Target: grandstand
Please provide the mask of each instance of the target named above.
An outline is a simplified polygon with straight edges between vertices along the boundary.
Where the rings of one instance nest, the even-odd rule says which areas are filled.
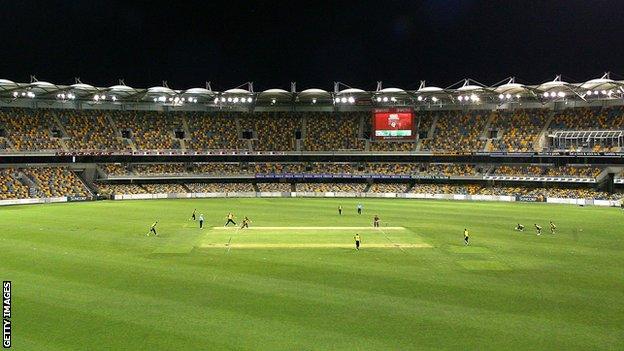
[[[439,334],[446,337],[448,326],[476,323],[475,315],[488,322],[505,315],[505,325],[517,325],[518,313],[509,313],[509,299],[517,301],[516,311],[527,311],[527,286],[537,286],[531,319],[524,317],[525,338],[529,341],[544,320],[560,322],[567,334],[584,337],[583,349],[592,349],[599,338],[588,338],[606,314],[589,306],[582,316],[593,316],[592,325],[577,323],[578,295],[596,302],[595,289],[613,278],[620,211],[613,208],[624,203],[624,115],[623,82],[602,79],[601,87],[613,93],[587,95],[587,82],[576,85],[553,81],[548,87],[512,85],[513,93],[500,92],[501,87],[464,86],[457,89],[381,90],[370,92],[357,90],[260,93],[239,89],[222,92],[114,87],[77,92],[70,87],[51,85],[39,92],[40,84],[0,83],[0,121],[0,205],[43,204],[15,207],[0,212],[10,226],[5,241],[15,254],[9,269],[17,283],[33,282],[21,301],[44,301],[31,311],[52,306],[39,292],[40,280],[56,298],[73,301],[68,313],[84,310],[89,332],[101,327],[100,310],[139,330],[140,340],[155,323],[153,304],[182,309],[188,329],[176,329],[181,339],[203,334],[193,328],[202,324],[210,332],[196,340],[196,349],[215,339],[212,330],[229,330],[235,340],[242,326],[265,341],[275,335],[279,343],[267,342],[263,349],[310,349],[309,344],[283,344],[283,330],[331,319],[355,326],[361,319],[394,314],[378,325],[367,326],[366,335],[393,320],[413,319],[424,325],[441,310],[453,308]],[[362,348],[349,342],[334,348],[334,340],[319,349],[414,349],[413,335],[395,344],[405,333],[400,326],[390,342]],[[547,226],[552,219],[560,226],[556,234],[534,236],[532,223]],[[332,330],[320,328],[294,336],[291,340],[326,337]],[[90,302],[111,296],[110,307],[124,306],[123,311],[103,310]],[[170,300],[146,295],[142,291],[175,291],[180,295]],[[57,344],[33,338],[29,349],[54,349]],[[351,239],[362,234],[364,255],[352,249]],[[599,269],[585,262],[590,252],[603,261]],[[157,221],[158,239],[145,236],[150,224]],[[498,314],[484,294],[483,286],[488,287],[487,295],[499,301]],[[258,333],[257,327],[266,323],[280,332]],[[232,210],[236,224],[224,228],[224,218]],[[471,245],[462,244],[462,229],[470,230]],[[154,344],[154,349],[171,348],[169,340]],[[447,345],[437,341],[424,348],[440,349]],[[250,216],[251,228],[242,228],[241,219]],[[224,309],[209,302],[216,298],[228,305]],[[201,229],[190,213],[204,217]],[[371,227],[375,216],[381,216],[381,227]],[[526,234],[513,229],[518,223],[526,225]],[[350,313],[362,305],[367,305],[364,314]],[[564,305],[573,317],[559,316]],[[79,328],[87,341],[95,335]],[[270,322],[283,310],[279,325]],[[569,294],[571,281],[580,293]],[[137,315],[148,324],[133,323]],[[471,294],[478,305],[463,299]],[[533,201],[568,206],[537,205]],[[585,267],[585,274],[568,279]],[[258,349],[256,343],[239,349]],[[44,204],[77,201],[81,204]],[[545,301],[541,291],[552,291]],[[440,296],[451,296],[438,306]],[[610,298],[622,291],[615,287]],[[613,304],[604,299],[605,310]]]
[[[355,89],[333,91],[312,90],[301,93],[269,90],[259,93],[239,88],[222,92],[205,90],[135,89],[134,99],[123,93],[131,87],[117,86],[107,88],[62,86],[43,82],[17,83],[2,79],[0,94],[12,100],[0,102],[0,151],[6,160],[0,167],[2,178],[2,200],[49,198],[81,199],[122,196],[151,196],[155,194],[226,194],[233,197],[238,193],[290,196],[310,194],[342,194],[346,196],[372,196],[387,194],[404,197],[420,194],[528,197],[609,200],[620,200],[624,122],[623,83],[606,77],[572,85],[558,79],[539,85],[522,85],[511,82],[487,88],[467,79],[461,87],[443,90],[422,85],[419,90],[383,89],[371,92]],[[381,111],[409,111],[410,132],[408,138],[379,138],[376,116]],[[38,107],[41,100],[46,102],[45,108]]]

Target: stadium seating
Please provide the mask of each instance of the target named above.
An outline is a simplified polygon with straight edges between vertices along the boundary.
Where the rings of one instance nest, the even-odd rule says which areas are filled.
[[[292,191],[292,188],[290,183],[257,183],[258,190],[262,192],[288,192]]]
[[[188,191],[186,187],[180,184],[170,183],[168,184],[143,184],[142,187],[147,191],[145,192],[155,194],[160,193],[187,193]]]
[[[376,183],[371,185],[368,192],[375,193],[405,193],[407,189],[407,184],[384,183]]]
[[[252,166],[252,172],[259,174],[269,174],[292,173],[302,173],[307,172],[305,163],[253,163],[249,165]]]
[[[602,169],[597,167],[580,167],[564,166],[566,167],[546,168],[546,176],[557,177],[565,176],[574,177],[585,177],[594,178],[598,176],[602,171]]]
[[[133,184],[111,184],[97,183],[96,186],[98,194],[103,195],[111,195],[134,194],[145,194],[148,192],[144,188],[139,185]]]
[[[8,109],[2,108],[0,111],[0,128],[5,128],[9,140],[16,151],[32,151],[63,150],[57,138],[52,137],[52,130],[60,129],[54,123],[50,110],[46,109],[32,109],[14,108]]]
[[[35,167],[31,168],[21,168],[20,171],[34,182],[37,197],[85,196],[89,196],[89,191],[73,172],[65,168],[57,167]]]
[[[417,143],[415,142],[404,142],[382,141],[375,142],[371,142],[370,147],[370,151],[389,151],[404,152],[408,152],[415,151]]]
[[[484,111],[473,111],[468,113],[448,112],[440,112],[436,122],[434,135],[432,139],[425,139],[420,149],[433,151],[456,152],[469,152],[484,149],[485,141],[480,139],[480,135],[484,130],[489,114]]]
[[[498,167],[494,171],[493,175],[517,176],[540,176],[544,175],[544,167],[534,166],[503,165]]]
[[[117,129],[121,131],[129,131],[132,139],[137,149],[146,150],[161,150],[180,149],[180,144],[178,140],[174,138],[174,134],[175,130],[184,130],[181,116],[177,114],[165,114],[153,112],[131,111],[124,112],[116,112],[112,115]]]
[[[365,184],[357,183],[296,183],[296,191],[299,192],[363,192],[367,186]]]
[[[602,169],[598,167],[584,166],[563,166],[559,167],[549,166],[541,166],[533,165],[527,166],[511,165],[503,165],[496,168],[493,173],[494,175],[517,176],[533,176],[556,177],[572,177],[595,178],[602,172]]]
[[[134,173],[141,175],[155,175],[168,174],[172,175],[177,174],[183,174],[187,173],[185,165],[181,163],[168,163],[166,164],[139,164],[134,166]]]
[[[620,130],[624,125],[624,111],[621,106],[611,108],[581,108],[567,109],[555,113],[553,120],[550,125],[550,129],[555,130]]]
[[[539,134],[545,128],[549,113],[549,110],[540,110],[536,109],[526,110],[521,109],[511,112],[493,113],[494,118],[490,128],[492,130],[497,130],[500,138],[492,141],[489,147],[489,151],[527,152],[536,150]]]
[[[477,177],[486,173],[492,167],[492,175],[513,176],[582,177],[596,177],[602,172],[602,168],[589,166],[563,166],[559,167],[543,165],[504,165],[498,166],[455,163],[407,163],[403,162],[393,163],[334,163],[320,162],[304,163],[300,162],[266,163],[262,162],[240,163],[219,163],[213,162],[188,164],[178,163],[129,164],[102,164],[101,168],[109,175],[148,175],[181,175],[204,174],[214,176],[247,176],[255,174],[339,174],[362,175],[409,175],[425,177]]]
[[[0,200],[15,199],[20,199],[29,198],[29,187],[21,183],[17,178],[18,170],[13,168],[0,168]]]
[[[263,112],[252,114],[244,114],[239,119],[242,130],[255,132],[257,138],[254,142],[252,149],[262,151],[289,151],[296,150],[296,144],[295,135],[296,131],[301,131],[302,127],[302,120],[298,114],[291,115],[286,113],[273,113]]]
[[[208,114],[195,112],[189,112],[184,114],[179,113],[180,116],[184,116],[187,122],[188,128],[190,134],[186,144],[187,149],[196,150],[243,150],[247,149],[246,141],[240,140],[237,132],[236,117],[239,114],[227,112],[221,112]]]
[[[410,193],[429,194],[453,194],[474,195],[478,194],[481,188],[481,186],[477,184],[455,185],[457,184],[417,184],[410,189]]]
[[[216,163],[197,163],[192,165],[192,171],[195,173],[199,173],[213,175],[218,175],[222,176],[227,175],[238,175],[244,172],[241,168],[240,163]]]
[[[116,135],[106,115],[109,111],[102,111],[96,110],[92,111],[58,110],[56,114],[67,132],[67,145],[70,150],[86,150],[109,151],[127,150],[131,148],[121,141],[120,135]]]
[[[453,111],[417,112],[417,132],[421,138],[417,141],[381,141],[371,139],[371,120],[369,112],[264,112],[246,113],[225,111],[217,112],[168,112],[138,111],[4,108],[0,110],[0,127],[5,135],[0,135],[0,150],[29,151],[60,150],[116,151],[143,150],[230,150],[249,151],[249,146],[258,151],[296,151],[299,145],[301,151],[365,151],[368,138],[368,151],[402,152],[418,150],[449,153],[483,151],[487,142],[487,151],[529,152],[541,149],[540,139],[542,131],[576,130],[621,130],[624,126],[624,109],[620,107],[605,108],[576,108],[553,112],[547,109],[520,109],[508,111]],[[609,144],[593,146],[593,151],[616,151],[617,147]],[[242,139],[245,131],[251,131],[251,140]],[[302,141],[297,143],[296,134],[301,134]],[[490,135],[495,130],[498,136]],[[548,124],[551,114],[553,120]]]
[[[360,130],[360,126],[364,119],[369,118],[370,114],[354,113],[326,114],[325,113],[309,113],[306,117],[306,132],[304,144],[307,151],[329,151],[352,150],[363,150],[365,143],[361,136]]]
[[[118,164],[105,164],[100,166],[104,167],[103,168],[106,174],[110,176],[117,176],[129,174],[131,172],[127,169],[126,165]]]
[[[192,192],[199,193],[208,193],[215,192],[213,193],[232,192],[254,192],[255,190],[252,183],[191,183],[189,184],[185,184],[188,189]]]

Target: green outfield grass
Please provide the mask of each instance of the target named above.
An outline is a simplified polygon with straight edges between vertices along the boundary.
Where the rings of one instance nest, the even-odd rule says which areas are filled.
[[[624,214],[619,209],[539,204],[366,199],[206,199],[76,203],[6,207],[0,208],[0,279],[13,281],[13,348],[17,350],[480,350],[621,350],[624,340]],[[252,230],[222,229],[228,211],[234,212],[239,222],[245,214],[252,219]],[[203,231],[189,218],[194,207],[207,218]],[[146,237],[150,224],[157,219],[160,237]],[[355,252],[352,237],[357,232],[362,236],[362,250]],[[471,246],[463,247],[463,228],[471,232]],[[382,228],[372,229],[372,215],[381,216]],[[556,222],[559,231],[553,236],[548,229],[548,220]],[[539,238],[532,229],[534,222],[545,227]],[[355,207],[359,200],[364,206],[364,215],[356,215]],[[524,234],[512,230],[519,221],[526,226]],[[336,207],[343,205],[343,216],[338,216]]]

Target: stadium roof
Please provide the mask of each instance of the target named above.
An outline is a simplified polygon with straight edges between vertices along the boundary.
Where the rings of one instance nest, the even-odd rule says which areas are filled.
[[[333,92],[317,88],[311,88],[297,92],[293,82],[290,91],[278,88],[268,89],[258,93],[253,91],[253,83],[246,83],[238,87],[221,91],[213,91],[208,82],[206,88],[194,88],[177,90],[170,88],[163,81],[163,86],[155,86],[148,88],[135,88],[122,83],[108,87],[99,87],[81,82],[77,79],[75,84],[67,85],[59,85],[44,81],[38,81],[33,77],[29,83],[19,83],[6,79],[0,79],[0,99],[9,103],[17,99],[56,100],[67,102],[73,100],[84,101],[92,104],[111,103],[120,104],[127,103],[155,103],[178,106],[191,102],[214,106],[220,106],[237,103],[244,103],[250,106],[266,104],[271,105],[277,102],[325,104],[329,105],[350,104],[381,106],[412,106],[438,104],[477,104],[487,102],[500,103],[512,103],[529,100],[545,103],[554,101],[578,99],[583,100],[624,99],[624,81],[612,80],[606,72],[603,76],[583,82],[573,83],[566,82],[559,76],[550,81],[535,85],[517,83],[514,78],[489,86],[480,83],[470,79],[465,79],[449,87],[425,86],[424,80],[417,90],[409,90],[398,87],[381,88],[381,81],[376,91],[367,91],[335,81]]]

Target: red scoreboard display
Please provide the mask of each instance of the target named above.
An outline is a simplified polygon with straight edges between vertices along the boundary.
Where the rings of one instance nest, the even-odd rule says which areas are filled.
[[[414,115],[412,109],[388,109],[384,110],[374,110],[372,123],[373,127],[373,135],[375,139],[392,140],[413,139],[415,138],[414,125]]]

